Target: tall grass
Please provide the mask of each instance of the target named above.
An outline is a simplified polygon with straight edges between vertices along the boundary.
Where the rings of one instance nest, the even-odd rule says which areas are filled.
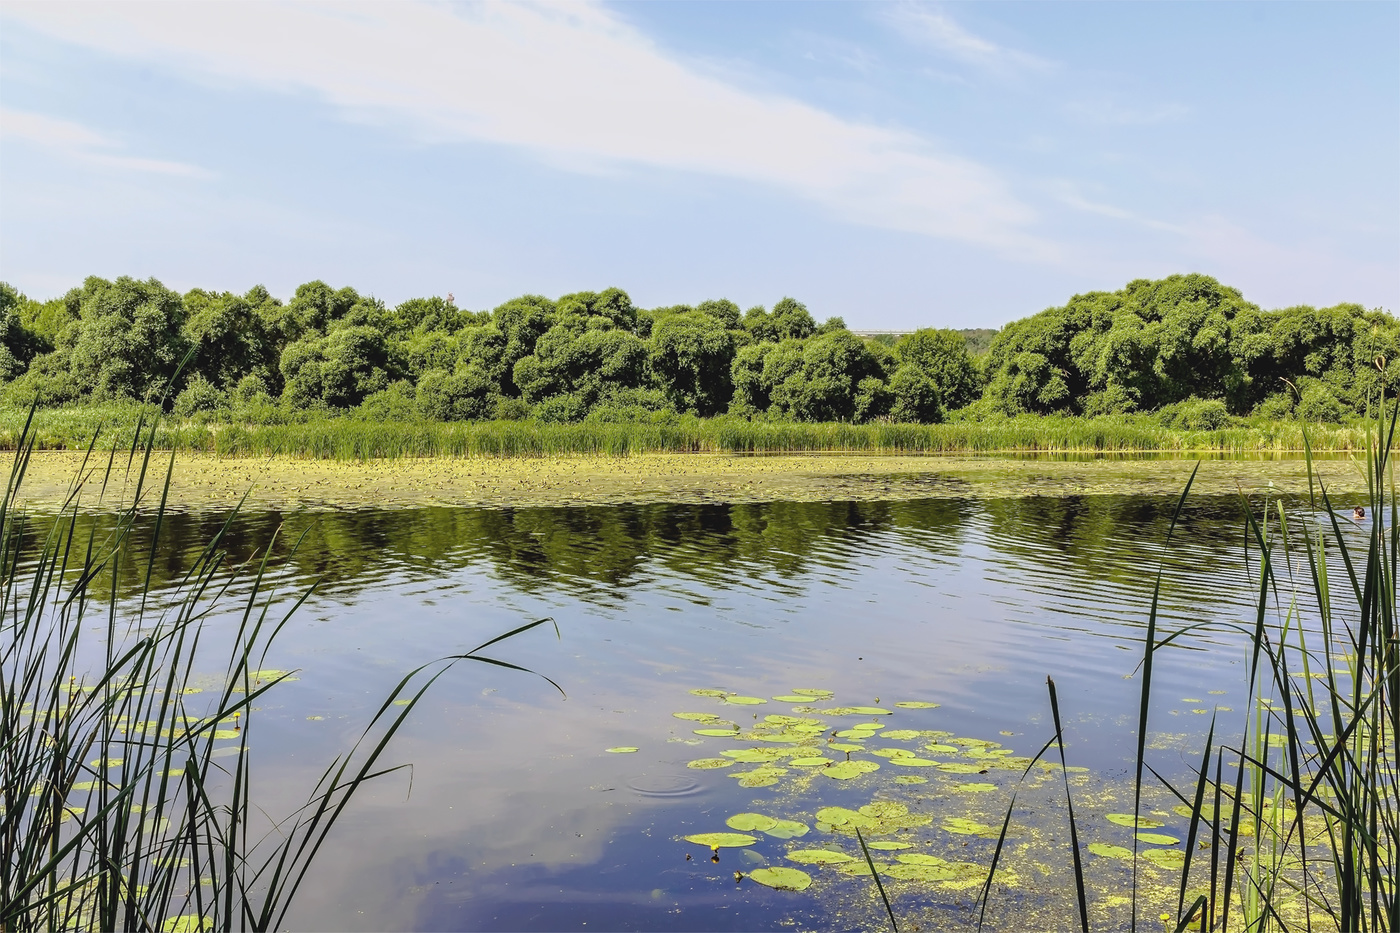
[[[1366,446],[1369,525],[1340,515],[1306,454],[1312,495],[1301,514],[1272,499],[1257,510],[1243,499],[1248,557],[1256,571],[1257,592],[1250,625],[1209,620],[1162,634],[1157,627],[1162,570],[1158,570],[1141,665],[1133,817],[1140,822],[1147,780],[1155,780],[1191,814],[1168,928],[1210,930],[1329,930],[1389,933],[1400,929],[1400,680],[1396,587],[1400,545],[1400,515],[1390,462],[1400,407],[1381,405]],[[1162,649],[1204,627],[1237,629],[1247,647],[1246,683],[1250,700],[1236,737],[1216,741],[1219,710],[1212,718],[1193,779],[1184,784],[1164,778],[1147,758],[1154,668]],[[1088,930],[1075,820],[1065,783],[1082,929]],[[1013,795],[980,900],[984,912],[1016,802]],[[1132,885],[1132,928],[1137,929],[1141,907],[1136,836]],[[1052,681],[1051,700],[1057,732],[1031,763],[1037,762],[1051,745],[1064,746]],[[1189,481],[1173,515],[1168,545],[1191,487]],[[1154,917],[1163,906],[1155,900],[1148,909]]]
[[[762,453],[826,452],[918,454],[1020,452],[1072,453],[1209,452],[1236,454],[1304,451],[1304,430],[1295,423],[1262,421],[1210,431],[1190,431],[1166,427],[1144,416],[1095,418],[1033,417],[933,425],[751,422],[735,418],[701,419],[687,416],[659,423],[422,422],[370,421],[355,417],[312,417],[286,424],[159,422],[155,447],[230,456],[277,456],[340,460],[433,457],[623,456],[648,453]],[[140,405],[66,409],[39,411],[33,430],[39,448],[83,449],[98,429],[133,425],[142,415]],[[1366,430],[1355,427],[1312,427],[1313,449],[1356,452],[1365,448]],[[0,448],[15,448],[24,419],[24,412],[0,410]]]
[[[152,454],[157,432],[142,424],[137,435],[144,443],[98,455],[92,449],[59,517],[32,524],[23,507],[22,485],[36,435],[26,425],[0,501],[0,930],[269,930],[284,925],[288,908],[339,817],[365,783],[396,769],[381,764],[387,746],[430,685],[461,659],[523,670],[480,652],[547,620],[530,623],[467,652],[410,671],[386,698],[352,749],[328,763],[302,807],[271,824],[254,804],[254,786],[248,751],[256,701],[289,675],[265,667],[272,642],[308,594],[285,598],[272,587],[268,552],[231,568],[224,545],[233,515],[202,549],[178,585],[158,592],[150,583],[162,548],[161,528],[170,474],[157,468]],[[78,516],[122,471],[135,474],[137,492],[111,524],[83,526]],[[118,597],[116,569],[129,563],[144,569],[146,585],[138,595]],[[234,613],[233,634],[209,621],[220,610]],[[148,540],[138,544],[137,522],[153,525]],[[232,604],[236,584],[248,591]]]

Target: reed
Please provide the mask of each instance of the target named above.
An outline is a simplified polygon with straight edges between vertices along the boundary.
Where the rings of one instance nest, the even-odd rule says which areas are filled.
[[[270,825],[255,805],[248,736],[256,729],[254,703],[291,673],[265,669],[272,642],[307,596],[284,597],[271,586],[268,552],[232,567],[224,546],[233,515],[201,550],[178,585],[158,590],[150,584],[159,554],[170,466],[161,471],[152,453],[160,431],[138,420],[135,444],[98,455],[92,445],[60,515],[37,521],[25,513],[21,492],[36,438],[31,421],[22,428],[0,506],[0,931],[129,929],[150,931],[263,930],[284,926],[288,908],[341,814],[365,783],[397,769],[382,762],[390,741],[430,686],[462,659],[523,670],[481,652],[548,620],[533,621],[465,653],[422,666],[402,678],[349,751],[329,762],[301,808]],[[79,523],[80,511],[103,500],[110,480],[124,471],[135,475],[137,492],[110,524]],[[136,596],[118,595],[116,569],[131,564],[144,569],[146,584]],[[236,612],[234,637],[208,623],[215,611]],[[213,670],[217,687],[196,687],[196,674]],[[247,595],[231,606],[230,590],[246,584]],[[138,522],[151,530],[139,544]]]
[[[1314,426],[1307,439],[1298,423],[1260,421],[1211,431],[1192,431],[1165,427],[1146,416],[1085,418],[1027,416],[986,422],[959,422],[936,425],[754,422],[726,417],[703,419],[686,416],[663,422],[554,424],[531,421],[472,422],[372,421],[357,417],[309,414],[290,423],[159,421],[153,429],[156,449],[212,453],[216,455],[354,460],[436,457],[624,456],[651,453],[698,453],[778,454],[811,452],[932,454],[1017,452],[1022,453],[1220,453],[1233,455],[1303,452],[1309,444],[1317,451],[1364,451],[1367,431],[1355,426]],[[40,410],[31,429],[38,448],[84,449],[92,436],[132,428],[143,417],[150,421],[149,409],[131,405]],[[0,409],[0,448],[15,449],[27,414],[23,412]]]
[[[1400,406],[1381,404],[1365,445],[1370,525],[1358,527],[1339,515],[1321,478],[1313,471],[1312,450],[1304,439],[1311,493],[1306,510],[1291,511],[1278,499],[1255,508],[1242,497],[1249,559],[1257,572],[1257,595],[1248,625],[1210,620],[1163,633],[1158,629],[1159,568],[1144,642],[1135,759],[1134,820],[1140,820],[1147,782],[1157,781],[1190,814],[1174,906],[1164,917],[1170,930],[1325,930],[1389,933],[1400,929],[1400,754],[1400,643],[1397,639],[1396,585],[1400,546],[1400,515],[1390,463]],[[1246,646],[1249,705],[1234,736],[1216,740],[1220,711],[1213,715],[1194,776],[1186,783],[1165,778],[1148,759],[1148,735],[1153,704],[1153,671],[1163,649],[1207,627],[1237,630]],[[1066,784],[1081,928],[1087,930],[1077,828]],[[1016,804],[1013,795],[980,900],[983,916]],[[1135,838],[1131,927],[1137,929],[1142,909]],[[1051,704],[1057,732],[1031,763],[1036,763],[1051,745],[1064,746],[1052,681]],[[1173,516],[1168,544],[1190,490],[1189,481]]]

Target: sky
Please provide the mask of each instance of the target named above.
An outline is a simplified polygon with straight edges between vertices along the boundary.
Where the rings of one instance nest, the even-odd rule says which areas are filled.
[[[397,3],[0,3],[0,277],[33,298],[57,297],[90,275],[155,277],[171,288],[242,292],[261,283],[283,299],[314,278],[396,302],[452,292],[459,307],[485,310],[515,296],[623,287],[642,308],[728,298],[746,307],[796,296],[819,319],[839,315],[853,328],[996,327],[1084,293],[1175,273],[1208,273],[1265,308],[1352,302],[1393,311],[1400,306],[1400,3],[874,3]]]

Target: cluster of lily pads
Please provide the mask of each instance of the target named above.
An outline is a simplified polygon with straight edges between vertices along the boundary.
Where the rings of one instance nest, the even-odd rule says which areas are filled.
[[[694,770],[723,770],[743,788],[775,788],[793,795],[822,795],[822,778],[839,782],[830,789],[871,790],[872,800],[858,807],[821,806],[803,820],[759,812],[738,813],[726,820],[727,830],[684,835],[684,841],[710,848],[716,862],[722,849],[750,847],[769,839],[790,844],[780,857],[791,865],[757,867],[746,875],[750,880],[773,888],[802,891],[814,882],[809,870],[826,869],[848,875],[868,875],[872,867],[885,878],[957,889],[982,886],[989,866],[918,850],[932,841],[913,831],[930,825],[950,835],[944,845],[960,838],[996,839],[1002,830],[990,792],[1002,789],[995,775],[1020,777],[1029,767],[1038,781],[1061,769],[1059,764],[1022,756],[994,740],[961,736],[945,730],[886,727],[897,712],[936,709],[940,704],[921,700],[902,700],[887,706],[838,706],[832,690],[796,687],[790,693],[769,698],[742,695],[718,689],[700,688],[689,691],[734,711],[678,711],[672,716],[693,725],[692,732],[701,741],[729,740],[737,745],[687,763]],[[1179,838],[1158,831],[1164,822],[1109,813],[1106,822],[1133,830],[1144,849],[1139,853],[1148,863],[1164,869],[1179,868],[1183,859]],[[929,785],[929,775],[949,775],[943,789],[967,802],[958,815],[917,812],[889,795],[881,780],[894,772],[894,785]],[[1105,859],[1133,858],[1132,850],[1116,843],[1093,842],[1088,851]],[[755,708],[773,703],[790,704],[789,712],[765,714]],[[1003,866],[997,880],[1015,884],[1015,871]],[[807,837],[814,832],[826,838],[815,844]],[[1081,774],[1089,769],[1071,766],[1068,770]],[[857,842],[857,829],[870,858]],[[738,710],[750,711],[748,723]],[[608,751],[635,751],[629,746]]]

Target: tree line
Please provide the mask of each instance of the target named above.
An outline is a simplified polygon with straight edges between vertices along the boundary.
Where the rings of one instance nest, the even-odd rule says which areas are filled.
[[[396,306],[318,281],[304,284],[284,303],[259,286],[242,295],[194,289],[182,295],[153,280],[91,278],[59,299],[35,301],[0,282],[0,404],[12,406],[85,404],[162,397],[177,415],[261,421],[296,420],[318,412],[440,420],[639,421],[686,414],[784,420],[933,422],[1026,414],[1099,415],[1145,412],[1192,427],[1214,427],[1234,415],[1299,416],[1316,421],[1340,421],[1365,410],[1381,388],[1395,389],[1389,365],[1400,348],[1400,326],[1392,315],[1353,304],[1263,311],[1233,289],[1203,275],[1175,275],[1159,280],[1136,280],[1116,292],[1092,292],[1008,325],[995,333],[926,328],[892,341],[860,338],[834,316],[819,325],[806,306],[792,297],[744,311],[726,298],[653,309],[637,308],[624,290],[513,298],[491,311],[467,311],[440,297],[410,299]]]

